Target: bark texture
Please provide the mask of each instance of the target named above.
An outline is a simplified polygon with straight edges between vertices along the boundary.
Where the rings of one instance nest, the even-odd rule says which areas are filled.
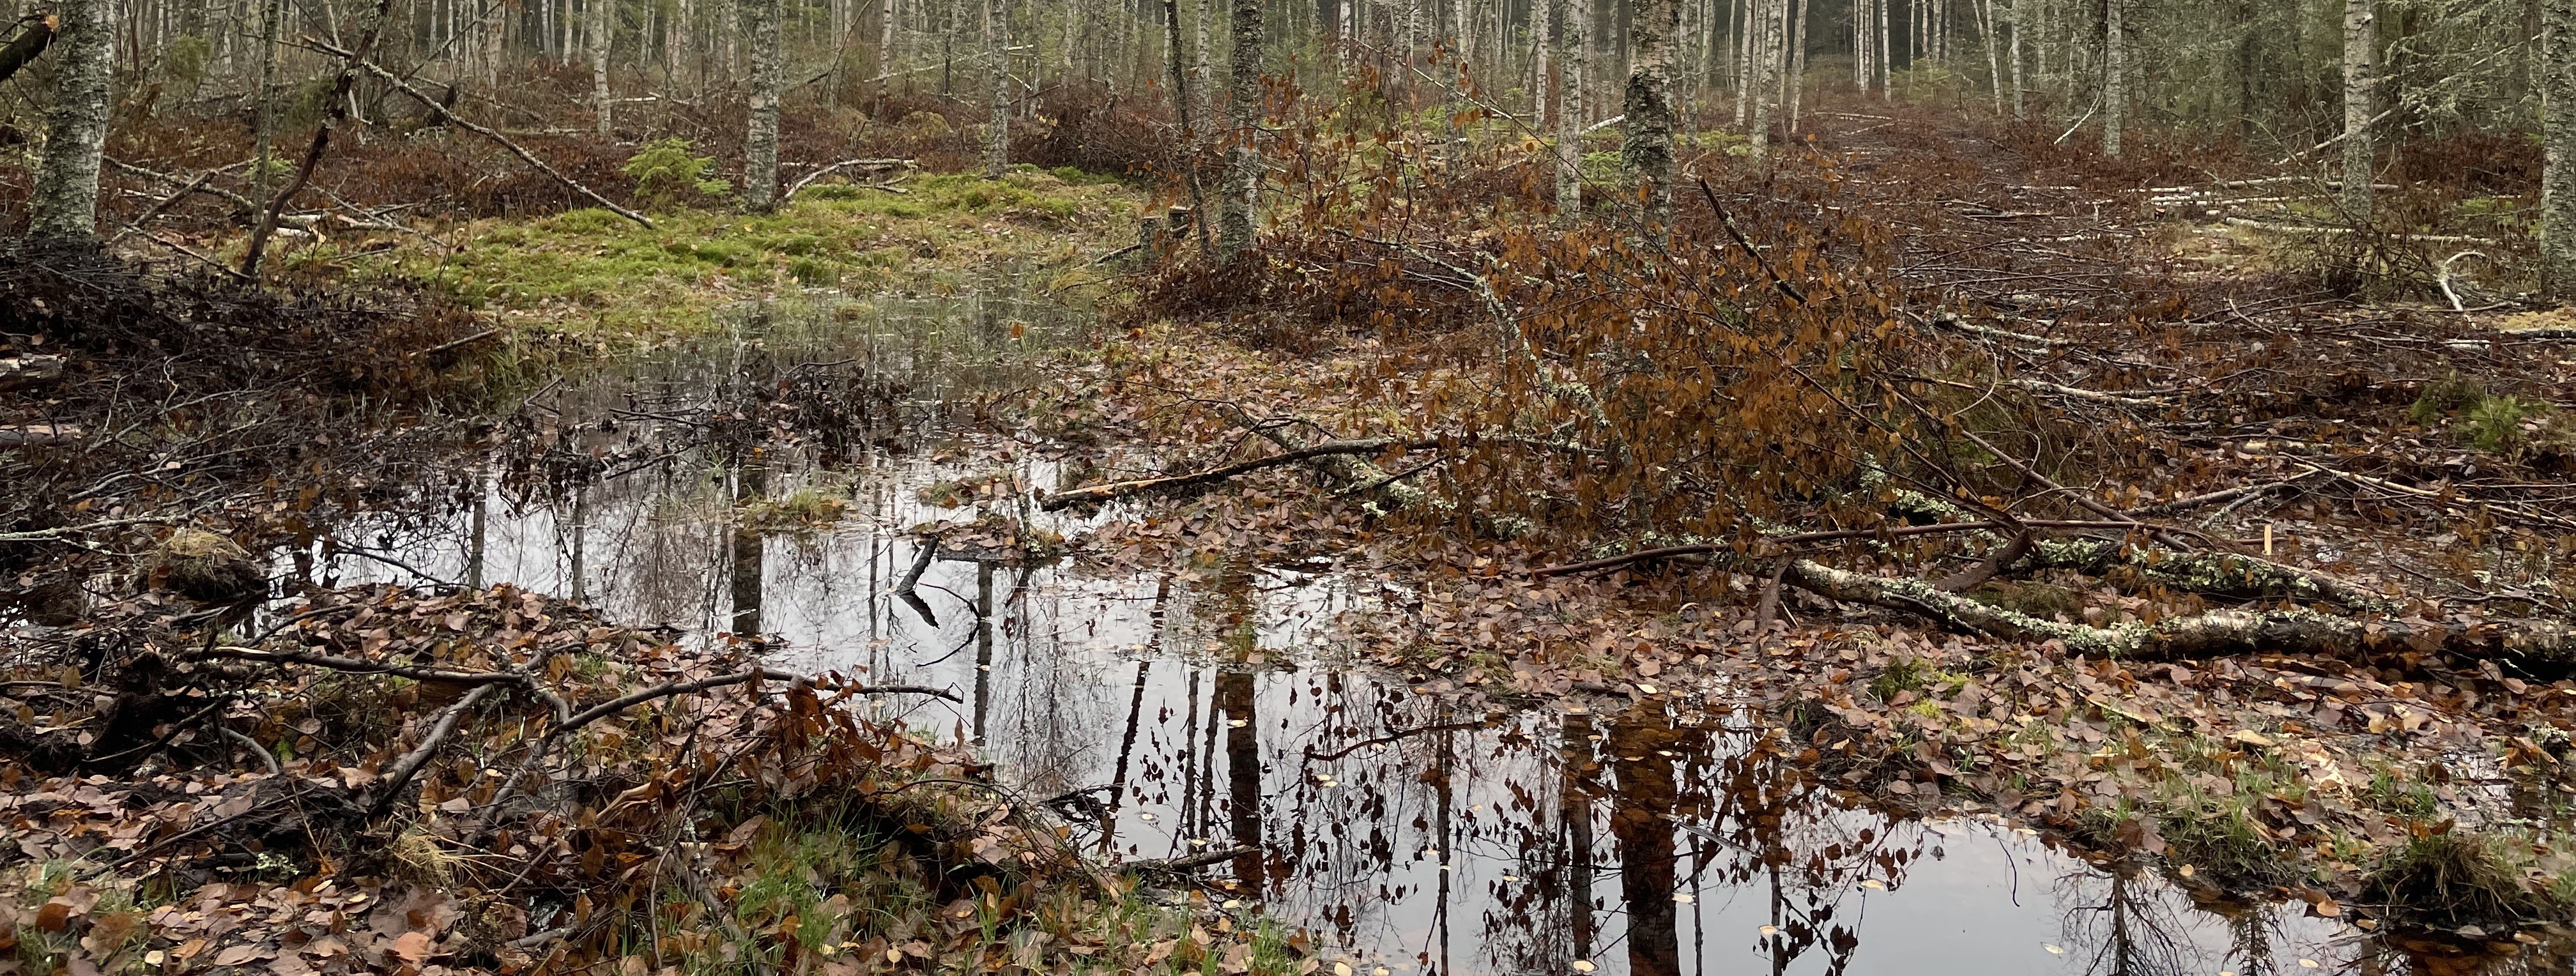
[[[2370,0],[2346,0],[2344,15],[2343,77],[2344,83],[2344,151],[2341,205],[2348,220],[2367,226],[2372,216],[2372,163],[2374,148],[2369,129],[2373,113],[2375,19]]]
[[[1784,0],[1753,0],[1760,23],[1756,29],[1751,73],[1746,85],[1750,93],[1751,109],[1749,155],[1758,164],[1766,159],[1770,141],[1773,81],[1776,74],[1776,53],[1782,45],[1782,18],[1785,13]]]
[[[1587,29],[1590,18],[1590,0],[1557,0],[1562,14],[1562,30],[1558,39],[1558,108],[1556,134],[1558,154],[1556,202],[1560,218],[1571,219],[1581,212],[1581,185],[1582,129],[1586,115],[1583,79],[1587,70]]]
[[[116,7],[114,0],[63,0],[57,11],[61,19],[53,46],[59,59],[55,101],[47,113],[48,135],[31,194],[29,236],[36,238],[94,238],[101,158],[110,116],[110,88]]]
[[[588,56],[591,68],[596,135],[604,140],[612,135],[613,105],[608,65],[615,10],[612,0],[590,0],[588,44]]]
[[[1263,162],[1255,141],[1262,110],[1261,70],[1264,47],[1263,0],[1233,0],[1230,17],[1233,47],[1231,52],[1229,118],[1234,132],[1228,152],[1220,225],[1220,250],[1229,255],[1247,251],[1253,246]]]
[[[2102,92],[2104,122],[2103,139],[2103,155],[2115,158],[2121,156],[2127,94],[2127,76],[2125,42],[2126,29],[2122,0],[2107,0],[2105,6],[2103,87]]]
[[[1661,239],[1672,224],[1672,36],[1679,31],[1683,6],[1673,0],[1635,0],[1628,23],[1628,102],[1623,107],[1629,118],[1620,130],[1619,161],[1628,172],[1628,189],[1638,200],[1638,223],[1653,239]]]
[[[1010,26],[1007,0],[991,0],[986,16],[985,30],[992,71],[985,160],[985,174],[988,179],[1001,179],[1009,166],[1008,133],[1010,64],[1009,53]]]
[[[2541,224],[2544,289],[2560,301],[2576,301],[2576,0],[2543,0],[2544,42],[2543,82],[2545,89],[2543,126],[2545,147]]]
[[[781,0],[742,0],[743,32],[750,49],[751,83],[742,198],[744,209],[763,213],[774,207],[778,187],[780,104],[782,67],[781,36]]]

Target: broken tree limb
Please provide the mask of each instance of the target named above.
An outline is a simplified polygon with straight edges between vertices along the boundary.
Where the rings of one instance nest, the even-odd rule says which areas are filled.
[[[86,434],[80,426],[68,424],[0,425],[0,447],[21,447],[60,446],[80,439]]]
[[[1126,861],[1112,866],[1120,873],[1145,874],[1150,873],[1173,874],[1190,872],[1234,860],[1240,857],[1262,853],[1259,847],[1240,846],[1217,849],[1180,857]]]
[[[0,358],[0,391],[4,391],[47,383],[60,379],[63,374],[65,357],[57,355],[27,355],[14,357]]]
[[[1441,445],[1436,441],[1409,441],[1393,437],[1361,440],[1337,440],[1283,450],[1277,454],[1188,474],[1114,482],[1080,488],[1045,498],[1040,505],[1046,510],[1053,511],[1080,505],[1099,504],[1142,493],[1174,490],[1223,481],[1259,470],[1326,457],[1375,454],[1397,447],[1409,449],[1436,449]],[[1393,479],[1380,476],[1380,486]]]
[[[1833,530],[1756,537],[1750,545],[1781,547],[1827,542],[1904,537],[1963,532],[1986,532],[2017,527],[1996,521],[1973,521],[1922,525],[1891,526],[1865,529]],[[1735,551],[1738,544],[1731,542],[1678,545],[1641,550],[1574,563],[1547,566],[1531,571],[1538,578],[1620,568],[1637,562]],[[2141,526],[2133,522],[2062,520],[2022,520],[2018,527],[2064,529],[2133,529]]]
[[[444,123],[474,133],[494,142],[546,176],[589,199],[603,208],[648,228],[656,227],[649,218],[612,201],[585,185],[570,178],[546,163],[499,131],[458,117],[437,99],[422,92],[369,59],[357,61],[365,71],[428,108]],[[326,44],[315,42],[316,48],[337,54],[348,54]]]
[[[409,782],[453,732],[462,716],[479,706],[496,685],[486,684],[474,689],[440,712],[419,745],[386,770],[382,787],[368,804],[369,815],[380,815],[392,808]]]
[[[1788,583],[1829,598],[1919,614],[1955,630],[2009,639],[2059,641],[2068,651],[2083,656],[2147,661],[2193,659],[2262,652],[2346,658],[2373,653],[2398,653],[2437,649],[2469,658],[2508,661],[2536,673],[2563,674],[2576,669],[2576,626],[2562,621],[2522,619],[2451,623],[2414,619],[2366,619],[2294,609],[2260,610],[2228,609],[2146,623],[2096,627],[2045,620],[1946,592],[1918,579],[1870,576],[1798,559],[1786,577]]]
[[[57,32],[58,17],[53,14],[29,19],[27,28],[0,50],[0,81],[5,81],[48,49]]]
[[[784,203],[823,176],[848,168],[869,169],[912,168],[917,164],[911,159],[873,158],[859,158],[840,161],[821,167],[790,184],[781,194],[779,202]],[[898,193],[907,192],[899,188],[877,184],[852,184],[860,187]]]
[[[2224,552],[2183,552],[2135,547],[2116,541],[2084,539],[2040,545],[2017,568],[2066,568],[2097,575],[2114,568],[2126,568],[2155,583],[2189,592],[2242,599],[2286,599],[2331,603],[2353,609],[2390,614],[2400,609],[2395,601],[2342,577],[2238,553]]]

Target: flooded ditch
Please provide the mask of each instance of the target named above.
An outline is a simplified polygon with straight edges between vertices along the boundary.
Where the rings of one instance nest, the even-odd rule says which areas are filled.
[[[1007,514],[1030,534],[1079,535],[1091,522],[1037,512],[1019,488],[1065,481],[1059,462],[952,422],[1031,381],[1029,352],[1073,337],[1083,320],[1024,281],[1004,280],[985,292],[918,298],[812,298],[733,313],[720,336],[544,387],[501,429],[490,464],[460,461],[449,484],[418,487],[416,504],[363,517],[294,559],[309,579],[519,585],[596,604],[626,623],[670,625],[694,640],[764,639],[782,666],[956,689],[964,703],[906,700],[877,706],[928,734],[974,743],[1019,791],[1053,806],[1107,860],[1236,852],[1207,871],[1212,896],[1311,933],[1325,959],[1371,975],[1538,973],[2196,973],[2567,972],[2567,949],[2542,944],[2475,959],[2306,914],[2305,906],[2209,902],[2155,872],[2093,864],[1990,814],[1913,821],[1868,807],[1761,746],[1762,719],[1730,708],[1723,687],[1680,688],[1645,701],[1505,702],[1358,666],[1337,622],[1405,599],[1381,581],[1311,568],[1213,564],[1107,576],[1073,564],[1004,558],[961,528],[933,552],[912,527]]]

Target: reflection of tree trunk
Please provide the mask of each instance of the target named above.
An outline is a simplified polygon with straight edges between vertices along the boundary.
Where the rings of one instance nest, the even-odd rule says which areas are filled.
[[[977,566],[976,636],[977,658],[975,693],[972,731],[975,744],[980,746],[987,742],[987,725],[993,656],[992,626],[991,621],[993,581],[993,563],[978,561]]]
[[[1629,972],[1634,976],[1680,976],[1677,912],[1672,896],[1676,888],[1676,848],[1673,829],[1663,816],[1676,806],[1672,760],[1657,753],[1670,750],[1673,732],[1661,716],[1633,712],[1612,725],[1609,742],[1617,780],[1612,825],[1620,859],[1622,899],[1626,907]]]
[[[570,543],[570,599],[576,604],[588,601],[587,585],[586,538],[590,515],[590,490],[586,487],[575,490]]]
[[[1227,719],[1226,744],[1229,787],[1229,807],[1234,845],[1252,850],[1235,859],[1234,870],[1246,895],[1259,896],[1266,887],[1265,857],[1262,851],[1261,808],[1261,771],[1258,750],[1254,676],[1246,670],[1223,671],[1216,677],[1215,704]]]
[[[1125,799],[1128,773],[1138,733],[1150,663],[1150,659],[1139,661],[1132,692],[1130,712],[1124,728],[1107,803],[1101,814],[1101,837],[1098,848],[1104,855],[1110,851],[1115,837],[1116,816]]]
[[[765,465],[746,460],[738,470],[735,489],[736,525],[732,534],[732,549],[730,570],[731,632],[744,637],[757,636],[762,630],[762,603],[765,538],[759,531],[741,522],[740,510],[749,502],[765,497],[767,479]]]
[[[487,540],[487,516],[489,485],[479,471],[474,482],[469,531],[469,541],[466,556],[465,581],[468,588],[478,590],[483,587]]]
[[[1433,824],[1437,874],[1435,898],[1434,927],[1439,953],[1438,972],[1446,974],[1451,971],[1448,956],[1450,937],[1449,919],[1454,855],[1452,844],[1452,804],[1454,788],[1454,732],[1442,731],[1437,734],[1438,747],[1434,770],[1437,794]],[[1444,726],[1450,724],[1451,716],[1445,705],[1439,711],[1435,721]]]
[[[1560,734],[1561,776],[1560,815],[1566,825],[1571,947],[1573,959],[1586,960],[1591,954],[1593,938],[1593,828],[1587,768],[1592,764],[1592,727],[1589,715],[1571,714],[1563,717]]]

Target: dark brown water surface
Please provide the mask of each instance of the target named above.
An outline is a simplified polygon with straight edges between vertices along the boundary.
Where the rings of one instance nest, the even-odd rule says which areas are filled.
[[[1039,516],[1002,489],[983,499],[934,485],[1004,472],[1021,485],[1057,485],[1056,467],[1002,441],[944,441],[943,415],[976,392],[1025,382],[1015,351],[1073,326],[1071,314],[1009,288],[989,294],[816,306],[749,317],[727,338],[546,391],[535,413],[564,454],[621,459],[568,480],[467,470],[414,511],[390,514],[344,536],[388,559],[316,552],[317,571],[337,577],[517,584],[597,603],[625,622],[670,624],[705,639],[728,632],[771,636],[782,665],[956,688],[966,703],[889,701],[886,712],[932,734],[976,743],[1029,796],[1052,799],[1104,857],[1126,860],[1250,848],[1210,873],[1221,894],[1313,937],[1354,974],[2172,974],[2568,972],[2566,956],[2540,945],[2472,963],[2283,907],[2203,903],[2155,874],[2089,863],[1993,818],[1904,820],[1815,783],[1769,751],[1763,722],[1732,708],[1723,687],[1681,688],[1646,702],[1502,703],[1434,690],[1348,663],[1355,650],[1336,624],[1404,599],[1369,578],[1240,563],[1117,574],[973,558],[964,550],[931,560],[908,599],[894,590],[922,553],[908,526],[1002,512],[1070,536],[1089,523]],[[809,437],[757,450],[652,451],[749,374],[755,387],[814,364],[855,362],[905,386],[898,450],[840,446],[826,465]],[[745,519],[763,500],[808,505],[828,497],[844,508],[829,524],[771,531]]]

